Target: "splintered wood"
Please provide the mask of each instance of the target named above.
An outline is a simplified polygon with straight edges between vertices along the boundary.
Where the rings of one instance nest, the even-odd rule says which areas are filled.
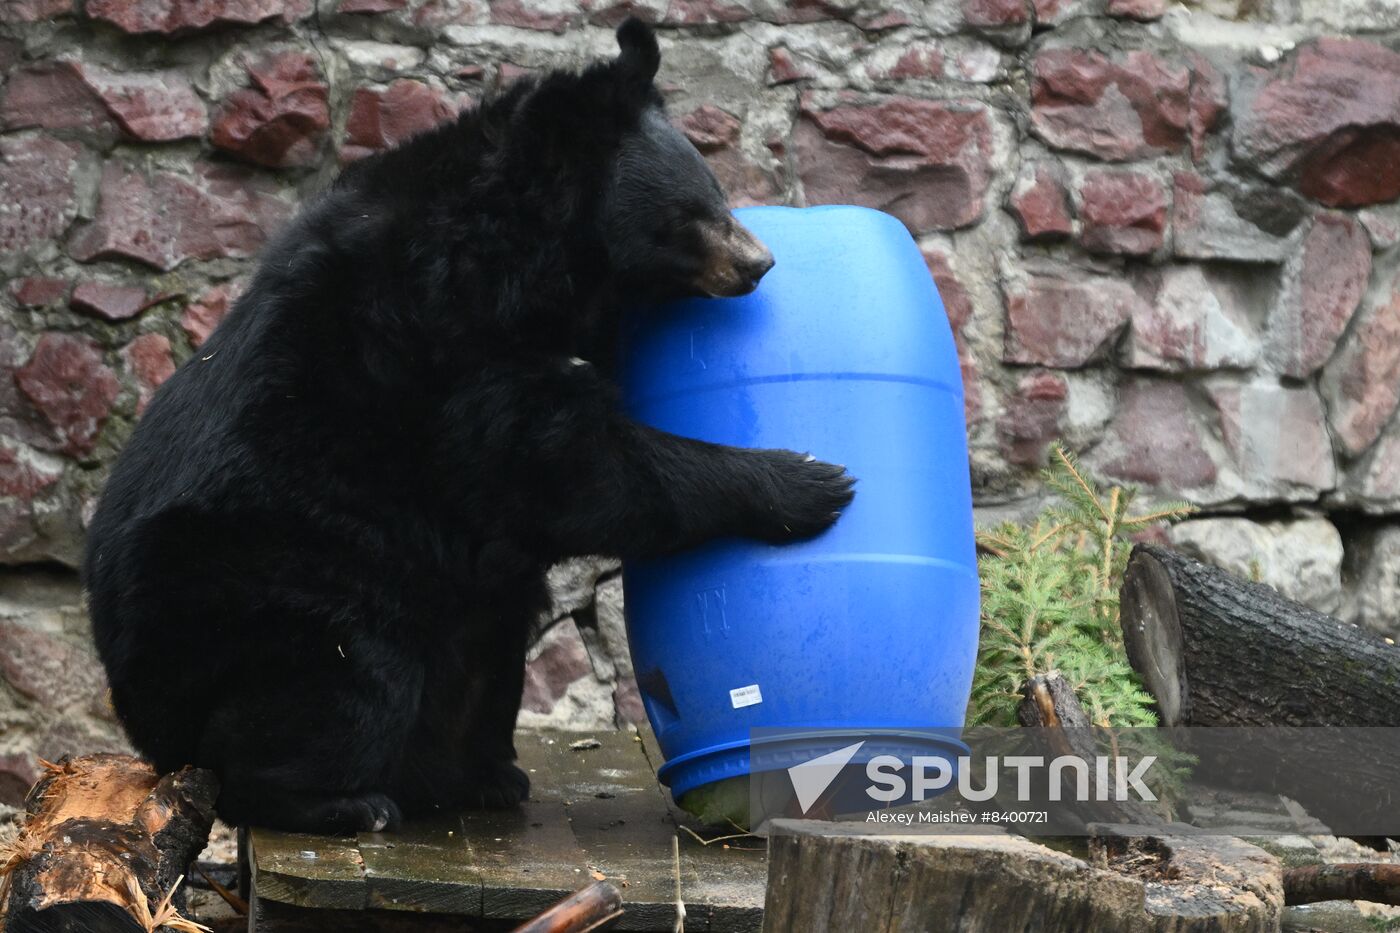
[[[8,853],[0,853],[0,903],[3,907],[6,933],[66,928],[64,922],[81,924],[75,927],[144,933],[159,927],[190,932],[199,928],[178,915],[184,900],[178,888],[188,866],[205,844],[213,821],[217,782],[212,773],[189,768],[161,777],[149,764],[128,756],[102,754],[46,763],[46,773],[26,797],[26,819]]]

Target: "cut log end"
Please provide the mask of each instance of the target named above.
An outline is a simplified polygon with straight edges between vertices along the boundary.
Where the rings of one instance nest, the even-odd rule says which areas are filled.
[[[1181,723],[1186,712],[1183,708],[1190,695],[1186,677],[1183,637],[1172,580],[1165,567],[1149,550],[1139,547],[1134,550],[1126,571],[1120,597],[1123,636],[1130,663],[1143,679],[1144,685],[1156,701],[1159,720],[1162,726],[1174,726]]]

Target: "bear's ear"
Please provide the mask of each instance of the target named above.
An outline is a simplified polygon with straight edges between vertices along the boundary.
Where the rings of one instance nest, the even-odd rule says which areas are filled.
[[[619,27],[616,34],[621,52],[617,60],[617,67],[621,76],[629,83],[649,85],[657,73],[660,62],[660,52],[657,40],[651,27],[636,17],[629,17]]]

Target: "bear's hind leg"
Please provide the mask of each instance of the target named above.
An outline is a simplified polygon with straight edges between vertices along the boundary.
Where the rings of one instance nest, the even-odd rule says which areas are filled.
[[[221,789],[216,808],[221,819],[233,825],[253,825],[273,827],[286,831],[331,835],[351,835],[358,832],[394,831],[400,827],[402,815],[397,803],[384,794],[373,792],[352,796],[326,796],[287,790],[266,784],[245,781],[235,786],[226,786]]]
[[[347,664],[342,672],[281,671],[276,680],[265,675],[239,695],[226,698],[211,718],[201,744],[201,764],[214,768],[222,784],[216,810],[224,821],[237,825],[259,825],[283,830],[335,834],[396,828],[401,819],[400,804],[393,798],[389,780],[410,733],[420,700],[420,679],[404,664],[393,668],[393,678]]]

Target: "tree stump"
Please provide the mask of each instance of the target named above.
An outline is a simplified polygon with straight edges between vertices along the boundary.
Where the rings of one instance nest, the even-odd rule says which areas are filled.
[[[1014,836],[932,835],[892,835],[858,825],[779,820],[774,822],[769,841],[770,870],[763,930],[767,933],[850,933],[902,933],[913,929],[930,933],[1004,933],[1009,930],[1072,930],[1076,933],[1275,933],[1281,919],[1283,896],[1279,863],[1264,851],[1229,837],[1171,834],[1129,840],[1113,837],[1091,843],[1097,865]]]
[[[208,840],[218,783],[212,772],[188,768],[162,777],[148,764],[128,756],[103,754],[60,760],[31,790],[26,799],[26,819],[7,863],[8,902],[4,930],[8,933],[48,933],[67,930],[143,933],[156,928],[179,929],[178,912],[183,906],[183,896],[176,885]]]

